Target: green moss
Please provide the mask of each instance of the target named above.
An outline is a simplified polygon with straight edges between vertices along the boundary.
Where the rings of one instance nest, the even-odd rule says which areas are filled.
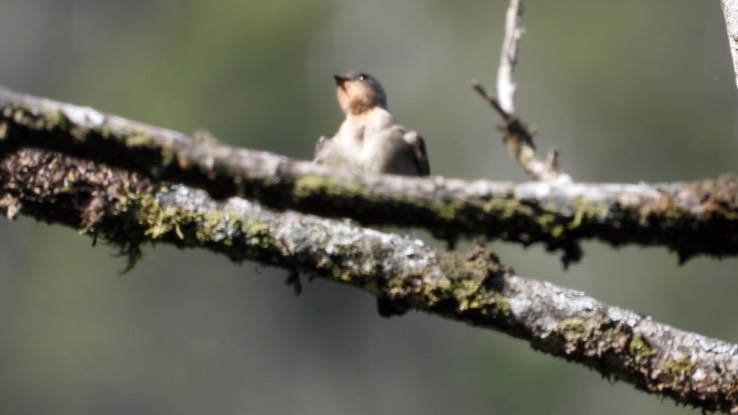
[[[45,113],[42,118],[45,129],[52,129],[63,128],[67,124],[68,120],[66,116],[62,111],[57,110]]]
[[[133,148],[137,147],[150,148],[154,148],[158,147],[153,141],[151,137],[147,133],[140,131],[132,131],[123,137],[127,146]]]
[[[500,265],[497,257],[490,251],[482,246],[474,246],[470,252],[464,255],[455,252],[437,251],[438,265],[446,277],[447,284],[434,286],[440,291],[433,293],[437,299],[446,298],[452,298],[458,300],[458,310],[479,312],[483,315],[499,317],[511,315],[512,311],[509,301],[502,295],[487,287],[491,279],[498,278],[511,271]]]
[[[460,311],[474,311],[483,316],[499,318],[500,317],[509,317],[512,313],[512,309],[508,299],[494,292],[484,290],[480,290],[471,295],[463,295],[463,292],[452,291],[451,293],[445,293],[439,298],[453,298],[459,301],[457,306]]]
[[[123,143],[126,147],[134,149],[139,148],[154,150],[159,152],[160,162],[160,167],[165,167],[171,164],[177,157],[177,151],[166,146],[163,147],[155,141],[153,137],[146,132],[138,130],[134,130],[122,132],[117,132],[111,131],[107,125],[103,125],[99,130],[103,137],[111,138]]]
[[[467,278],[462,278],[458,279],[454,279],[452,284],[449,290],[454,298],[460,298],[467,297],[477,292],[480,288],[480,283],[471,279]]]
[[[601,220],[607,217],[608,212],[608,208],[602,204],[592,203],[586,201],[580,197],[579,197],[572,200],[575,210],[572,220],[566,225],[569,230],[577,229],[583,222],[590,222],[594,220]]]
[[[501,295],[494,295],[495,315],[500,316],[508,317],[512,315],[512,309],[509,300],[505,297]]]
[[[137,222],[143,226],[143,235],[157,240],[178,226],[177,219],[174,209],[162,209],[154,196],[145,194],[141,195],[136,195],[130,194],[126,199],[129,205],[126,211],[134,212]]]
[[[112,243],[122,247],[122,251],[129,257],[130,269],[140,257],[139,246],[145,242],[166,239],[170,241],[181,242],[182,246],[219,246],[218,251],[236,260],[242,259],[248,246],[257,246],[263,250],[269,249],[273,241],[266,223],[257,219],[251,219],[246,222],[241,221],[237,216],[223,212],[211,211],[203,213],[197,213],[170,206],[161,206],[157,199],[150,194],[128,194],[125,198],[125,204],[118,215],[128,215],[130,220],[120,222],[128,225],[118,229],[110,239]],[[231,253],[230,248],[236,249]],[[184,232],[185,227],[189,232]],[[240,241],[236,247],[236,241]]]
[[[254,218],[250,218],[244,223],[243,230],[248,237],[247,241],[251,244],[266,248],[267,246],[272,244],[273,240],[271,236],[270,229],[267,223],[261,220]]]
[[[481,207],[484,212],[488,214],[492,214],[500,220],[503,221],[511,218],[519,214],[521,210],[521,205],[519,201],[514,199],[506,199],[494,198],[494,199],[484,202]]]
[[[574,215],[571,221],[567,225],[567,229],[574,229],[578,228],[581,224],[583,219],[586,215],[586,207],[582,206],[577,206],[577,202],[575,199],[574,203],[576,207]]]
[[[305,176],[298,179],[295,183],[292,193],[294,200],[302,200],[313,197],[317,194],[321,194],[327,197],[335,196],[344,198],[345,199],[354,196],[366,196],[360,185],[353,185],[347,186],[338,184],[335,179],[317,176]]]
[[[561,222],[560,217],[554,213],[545,212],[535,216],[535,220],[543,231],[549,234],[553,238],[559,238],[566,232],[567,228],[565,224]]]
[[[657,351],[653,348],[650,345],[642,336],[637,335],[632,338],[628,344],[628,353],[636,358],[637,361],[646,360],[653,356],[657,354]]]
[[[31,112],[28,108],[21,106],[15,106],[9,105],[4,108],[3,113],[3,117],[10,119],[15,123],[36,130],[44,130],[63,129],[66,122],[68,122],[67,118],[61,110],[53,110],[42,112]]]
[[[146,193],[139,194],[135,193],[128,193],[121,200],[119,211],[113,214],[121,216],[118,228],[113,232],[108,232],[107,238],[110,243],[119,247],[121,255],[126,256],[128,261],[124,273],[131,270],[143,255],[141,247],[145,242],[150,242],[150,238],[154,239],[159,238],[171,231],[175,231],[181,238],[182,234],[172,210],[161,209],[158,202],[153,195]]]
[[[113,131],[108,123],[103,123],[97,130],[98,134],[100,134],[100,136],[104,138],[108,138],[114,135]]]
[[[453,202],[440,204],[434,206],[434,210],[437,217],[441,220],[448,222],[452,222],[457,218],[464,207],[464,203],[460,201],[455,201]]]
[[[664,372],[671,377],[675,387],[691,376],[695,368],[695,364],[687,356],[681,359],[672,361],[667,361],[663,363]]]
[[[572,334],[581,335],[587,333],[587,320],[582,318],[577,318],[573,317],[571,318],[567,318],[558,323],[556,331],[565,334]]]
[[[23,108],[15,108],[11,110],[7,116],[11,118],[15,123],[23,125],[29,125],[28,120],[26,116],[27,114]]]

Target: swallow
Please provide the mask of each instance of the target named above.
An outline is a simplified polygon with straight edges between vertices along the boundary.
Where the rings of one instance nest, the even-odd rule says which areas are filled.
[[[314,162],[360,173],[382,173],[415,176],[429,176],[430,170],[424,140],[416,131],[410,130],[398,124],[387,108],[387,98],[383,86],[373,77],[367,73],[350,72],[342,75],[334,75],[338,103],[346,118],[333,136],[321,136],[316,144]],[[405,304],[399,304],[397,300],[381,296],[377,300],[379,314],[385,318],[406,313],[410,306]]]
[[[342,75],[334,75],[338,103],[346,117],[336,133],[332,136],[321,136],[316,144],[314,162],[360,173],[381,173],[416,176],[429,176],[430,170],[424,140],[416,131],[410,130],[398,124],[388,110],[386,93],[381,84],[368,73],[350,72]]]

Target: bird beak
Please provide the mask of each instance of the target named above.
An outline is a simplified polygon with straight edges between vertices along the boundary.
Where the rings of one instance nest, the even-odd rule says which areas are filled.
[[[350,80],[349,79],[349,78],[345,76],[341,75],[333,75],[333,76],[338,87],[344,88],[343,87],[344,83]]]

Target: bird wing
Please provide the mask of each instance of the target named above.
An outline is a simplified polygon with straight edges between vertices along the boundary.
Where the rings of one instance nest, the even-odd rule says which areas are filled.
[[[324,135],[319,137],[316,143],[314,153],[314,158],[313,160],[315,163],[322,164],[324,158],[332,142],[333,136],[328,136]]]
[[[411,148],[413,152],[413,156],[416,167],[417,167],[418,175],[423,176],[428,176],[430,173],[430,168],[425,145],[423,138],[415,130],[406,130],[403,135],[403,139]]]

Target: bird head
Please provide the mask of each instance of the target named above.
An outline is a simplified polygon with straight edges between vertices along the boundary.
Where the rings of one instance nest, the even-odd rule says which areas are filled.
[[[356,72],[350,72],[342,75],[334,75],[337,87],[337,96],[340,107],[346,114],[357,115],[365,112],[375,107],[387,108],[387,100],[385,91],[379,82],[369,74]]]

